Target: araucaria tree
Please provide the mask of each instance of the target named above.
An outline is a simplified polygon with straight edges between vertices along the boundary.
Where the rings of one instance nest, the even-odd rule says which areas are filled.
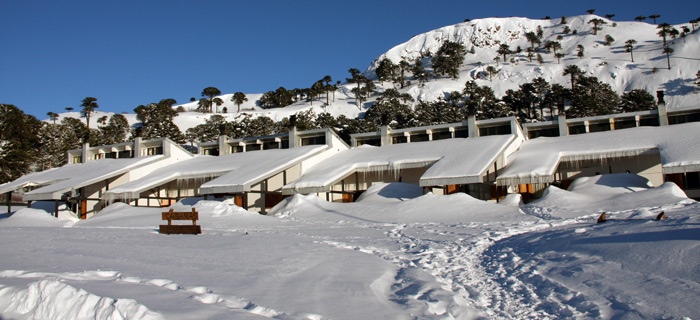
[[[352,68],[347,71],[351,74],[351,78],[346,78],[347,83],[354,83],[358,86],[350,90],[355,96],[358,103],[358,108],[361,109],[364,103],[374,90],[374,83],[360,72],[357,68]]]
[[[653,19],[653,23],[656,24],[656,19],[660,18],[662,16],[658,14],[651,14],[653,15],[649,15],[649,18]]]
[[[674,49],[668,46],[667,46],[663,48],[663,53],[666,54],[667,60],[667,64],[668,70],[671,70],[670,57],[670,56],[674,51]]]
[[[665,48],[667,45],[667,37],[671,36],[675,38],[679,33],[679,31],[669,24],[667,23],[662,23],[657,26],[657,30],[658,28],[660,30],[656,34],[663,38],[661,39],[663,40],[662,44]]]
[[[603,25],[605,25],[608,23],[604,20],[599,18],[595,18],[588,21],[588,24],[592,24],[592,34],[596,36],[598,31],[603,29]]]
[[[59,117],[59,114],[58,114],[54,112],[48,112],[47,115],[51,121],[55,124]]]
[[[571,84],[572,90],[574,89],[575,85],[575,79],[580,76],[584,73],[582,69],[575,65],[568,65],[564,70],[562,75],[567,76],[565,75],[569,75],[571,80]]]
[[[411,107],[407,104],[414,101],[413,97],[409,94],[405,93],[401,94],[398,90],[391,88],[384,91],[371,108],[365,113],[365,120],[371,122],[377,127],[384,125],[388,125],[393,129],[409,127],[415,124],[411,122],[413,117]]]
[[[498,54],[503,56],[503,58],[504,64],[507,60],[507,55],[513,53],[513,52],[507,44],[501,44],[498,49],[497,52]]]
[[[202,103],[201,99],[200,101],[199,108],[203,110],[202,112],[211,112],[214,104],[216,104],[217,108],[222,104],[223,104],[223,100],[215,96],[221,95],[221,91],[215,87],[205,87],[202,92],[200,96],[207,97],[206,102]],[[217,112],[218,114],[218,109]]]
[[[448,40],[443,43],[437,52],[432,58],[433,69],[437,75],[447,75],[454,79],[458,79],[458,71],[464,61],[465,56],[467,52],[465,46],[457,42],[453,42]]]
[[[90,120],[91,114],[95,112],[95,109],[99,107],[97,103],[97,98],[91,97],[87,97],[82,100],[81,106],[81,116],[86,118],[86,124],[89,132],[90,124]]]
[[[631,56],[631,62],[634,62],[634,58],[633,54],[634,46],[637,42],[637,41],[633,39],[630,39],[625,42],[625,48],[626,52],[629,52]]]
[[[656,109],[657,105],[653,95],[651,95],[648,91],[641,89],[635,89],[628,92],[623,93],[620,100],[620,110],[617,112],[633,112],[638,111],[651,110]]]
[[[613,91],[609,84],[600,82],[596,77],[590,77],[580,76],[573,90],[571,90],[571,106],[566,112],[569,117],[584,117],[608,114],[613,114],[618,107],[620,99],[618,95]]]
[[[235,103],[237,106],[237,112],[240,113],[240,105],[246,101],[248,101],[248,99],[244,93],[242,92],[235,92],[231,98],[231,101]]]
[[[541,37],[537,37],[539,36],[534,32],[527,32],[526,31],[525,36],[527,40],[530,43],[531,47],[530,47],[533,51],[535,47],[535,44],[539,45],[541,42]]]
[[[151,139],[161,137],[167,137],[178,143],[183,143],[186,141],[184,136],[177,125],[174,124],[173,120],[179,113],[171,107],[175,104],[175,99],[164,99],[157,103],[151,103],[145,106],[141,105],[134,109],[137,120],[141,121],[141,137],[145,139]],[[131,135],[136,136],[136,130]]]

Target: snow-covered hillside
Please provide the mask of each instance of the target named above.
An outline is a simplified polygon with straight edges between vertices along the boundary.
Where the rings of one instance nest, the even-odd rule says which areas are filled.
[[[662,50],[662,38],[657,35],[657,26],[644,22],[617,22],[593,15],[566,17],[566,23],[562,24],[560,18],[547,20],[520,18],[491,18],[475,20],[445,27],[421,34],[391,49],[376,60],[370,70],[374,69],[380,59],[387,58],[398,64],[401,59],[412,60],[428,52],[435,53],[445,40],[462,43],[469,51],[473,46],[475,54],[467,54],[459,80],[443,79],[429,82],[425,87],[415,85],[407,90],[415,97],[428,101],[436,99],[444,92],[461,89],[465,81],[476,80],[478,84],[492,87],[497,97],[501,97],[507,89],[517,89],[519,84],[541,77],[551,83],[557,83],[568,86],[570,82],[569,76],[563,76],[563,69],[568,65],[577,65],[589,76],[594,76],[607,83],[620,94],[635,89],[644,89],[652,93],[664,89],[668,97],[666,101],[670,109],[699,106],[697,100],[700,94],[693,83],[700,68],[700,32],[693,32],[685,37],[673,40],[675,52],[671,57],[671,70],[667,69],[666,57]],[[544,63],[530,62],[525,51],[530,45],[524,34],[528,32],[536,32],[538,27],[542,27],[543,35],[541,42],[560,41],[565,57],[558,63],[553,54],[543,53]],[[519,47],[524,51],[513,56],[515,62],[507,61],[497,62],[493,60],[498,55],[497,50],[500,44],[506,44],[513,50]],[[501,71],[493,81],[474,78],[477,73],[485,71],[488,65],[497,66]],[[602,19],[608,23],[596,35],[592,34],[592,25],[587,22],[593,19]],[[634,63],[623,45],[629,38],[638,41],[634,46]],[[606,34],[616,40],[609,46],[603,45]],[[584,56],[580,59],[576,54],[578,45],[584,46]],[[567,25],[572,31],[567,34],[562,33]]]
[[[665,90],[668,108],[672,110],[699,107],[700,91],[694,83],[700,64],[700,30],[672,40],[671,70],[667,70],[667,60],[662,51],[662,40],[657,34],[658,30],[656,25],[644,22],[613,21],[593,15],[566,17],[566,24],[561,24],[561,18],[548,20],[521,18],[485,18],[448,26],[418,35],[380,55],[368,68],[366,74],[371,78],[379,61],[386,57],[396,63],[403,59],[410,60],[430,52],[434,54],[445,40],[463,43],[468,51],[474,48],[474,54],[468,53],[460,70],[460,78],[456,80],[449,78],[433,78],[422,86],[415,81],[399,91],[411,94],[417,100],[432,101],[452,91],[461,91],[466,81],[475,80],[477,84],[491,87],[500,99],[508,89],[517,89],[519,85],[540,77],[551,83],[558,83],[568,87],[570,83],[569,76],[563,76],[563,69],[570,64],[581,68],[587,76],[594,76],[607,83],[619,94],[635,89],[644,89],[653,94],[658,90]],[[325,110],[321,108],[322,102],[299,102],[280,109],[263,109],[257,106],[261,93],[246,93],[248,100],[240,106],[242,113],[267,116],[277,121],[301,111],[313,109],[317,114],[326,111],[335,116],[343,115],[354,118],[366,110],[358,107],[350,84],[342,84]],[[530,45],[524,34],[528,32],[535,32],[539,26],[543,29],[542,44],[548,41],[560,41],[564,55],[559,63],[552,53],[539,52],[545,61],[541,64],[534,60],[530,62],[525,51]],[[183,130],[203,123],[212,115],[196,112],[196,101],[180,104],[187,112],[181,112],[174,122]],[[224,103],[214,110],[230,121],[236,118],[238,108],[231,100],[232,93],[220,96]],[[520,53],[509,55],[507,61],[494,62],[499,44],[507,44],[511,50],[522,49]],[[476,76],[485,70],[489,65],[501,70],[493,80],[483,79]],[[587,22],[593,19],[603,19],[606,23],[596,36],[592,34],[592,26]],[[626,40],[637,40],[633,50],[634,62],[624,46]],[[380,92],[395,85],[385,82],[377,85]],[[603,45],[606,34],[616,40],[609,46]],[[91,118],[96,128],[99,116],[111,114],[99,112]],[[581,59],[576,54],[579,45],[583,46],[585,54]],[[132,124],[136,122],[135,114],[126,114],[127,118]],[[79,117],[78,113],[63,113],[61,117]],[[423,63],[429,68],[431,59],[426,57]],[[564,35],[565,25],[572,31]],[[376,95],[369,98],[367,106],[375,99]],[[678,30],[684,25],[675,25]],[[224,107],[228,112],[223,114]]]

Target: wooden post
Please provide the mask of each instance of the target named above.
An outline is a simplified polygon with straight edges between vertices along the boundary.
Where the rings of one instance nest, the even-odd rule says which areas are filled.
[[[7,192],[7,205],[8,209],[7,214],[8,218],[11,214],[11,207],[12,191],[8,191],[10,192]]]

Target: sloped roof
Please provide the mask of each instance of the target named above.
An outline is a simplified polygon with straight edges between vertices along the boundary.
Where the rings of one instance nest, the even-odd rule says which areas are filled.
[[[156,170],[140,179],[132,181],[111,189],[104,194],[106,198],[120,198],[133,199],[138,198],[143,191],[165,184],[172,181],[197,178],[216,178],[202,185],[199,192],[204,194],[217,193],[232,193],[246,191],[251,184],[259,181],[322,151],[328,149],[328,145],[313,145],[287,149],[278,149],[246,152],[215,156],[200,155],[190,159],[184,160]]]
[[[421,178],[420,184],[424,186],[463,183],[476,183],[482,181],[484,173],[489,170],[496,158],[505,151],[512,142],[516,141],[515,135],[497,135],[475,138],[460,138],[423,142],[390,145],[381,147],[363,146],[341,152],[329,158],[314,166],[300,178],[284,187],[285,192],[311,193],[329,191],[332,185],[355,172],[364,172],[387,171],[430,166]]]
[[[76,190],[82,187],[117,176],[139,167],[161,160],[165,157],[160,155],[146,157],[115,159],[103,159],[90,161],[86,163],[70,164],[61,167],[26,175],[12,182],[0,186],[0,190],[5,192],[15,190],[27,186],[40,186],[40,187],[24,194],[24,199],[29,201],[34,200],[41,200],[60,199],[63,194],[72,190]]]
[[[522,183],[545,183],[552,182],[554,173],[561,162],[566,161],[588,160],[630,156],[653,152],[659,152],[664,173],[670,173],[700,171],[700,144],[697,137],[700,136],[700,122],[675,125],[658,127],[641,127],[611,131],[556,137],[541,137],[524,142],[519,151],[511,155],[508,161],[509,165],[499,175],[497,181],[499,185],[510,185]]]

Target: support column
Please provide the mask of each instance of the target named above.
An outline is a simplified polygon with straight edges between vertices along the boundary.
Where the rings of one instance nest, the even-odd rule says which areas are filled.
[[[8,209],[7,214],[8,218],[11,214],[11,207],[12,191],[10,191],[6,193],[7,201],[7,207]]]
[[[470,138],[474,138],[478,137],[478,129],[476,125],[476,119],[475,115],[469,115],[467,120],[468,124],[468,137]]]
[[[667,108],[666,104],[664,100],[664,91],[660,89],[657,93],[658,104],[657,105],[659,121],[660,126],[665,126],[669,125],[668,117],[667,112]]]

